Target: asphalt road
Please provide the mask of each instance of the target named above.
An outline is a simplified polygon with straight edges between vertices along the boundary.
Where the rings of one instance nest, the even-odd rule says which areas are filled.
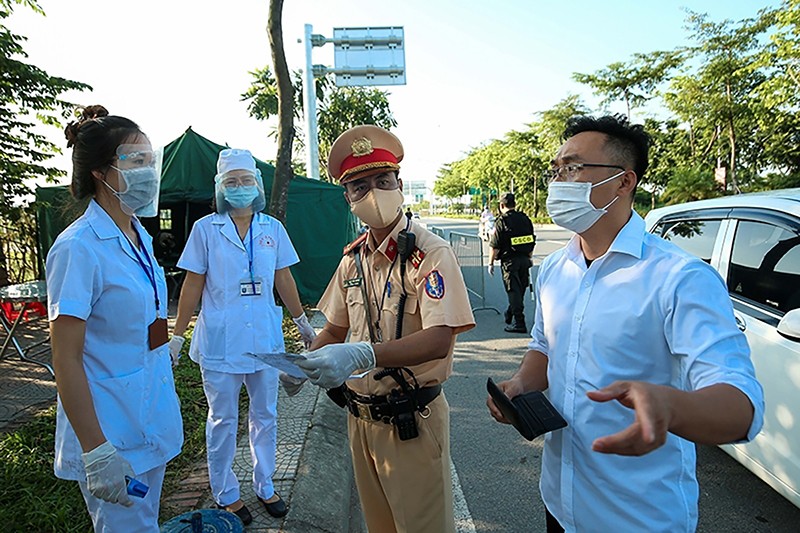
[[[538,492],[538,482],[541,454],[541,439],[529,443],[510,428],[493,422],[485,407],[485,381],[488,376],[500,381],[511,375],[517,367],[527,344],[527,335],[503,333],[503,317],[490,309],[475,312],[478,327],[459,336],[453,373],[445,388],[451,408],[451,453],[470,520],[459,531],[496,532],[525,532],[544,531],[544,511]],[[698,477],[700,485],[700,516],[698,532],[800,532],[800,511],[758,478],[717,447],[698,446]],[[534,254],[534,270],[545,256],[563,246],[571,233],[554,226],[536,227],[537,242]],[[485,276],[487,305],[504,310],[507,302],[500,277],[497,271],[494,277]],[[429,218],[421,221],[445,230],[477,235],[477,221]],[[526,295],[526,318],[530,327],[533,319],[533,305],[530,296]]]

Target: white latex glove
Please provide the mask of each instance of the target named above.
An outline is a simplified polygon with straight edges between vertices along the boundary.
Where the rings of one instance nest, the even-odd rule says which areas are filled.
[[[359,369],[365,371],[375,368],[375,355],[370,342],[359,342],[357,343],[340,343],[327,345],[319,349],[303,354],[305,358],[297,361],[297,365],[306,373],[313,384],[328,389],[340,386],[352,374]]]
[[[173,366],[177,366],[179,360],[181,356],[181,350],[185,342],[185,338],[177,335],[173,335],[170,340],[168,345],[169,351]]]
[[[279,380],[281,385],[289,397],[296,395],[302,388],[307,379],[303,378],[297,378],[289,375],[284,372],[280,372],[279,376]]]
[[[487,268],[487,271],[490,276],[493,276],[494,274],[494,264],[490,262]]]
[[[124,476],[134,477],[135,475],[129,463],[119,455],[111,442],[106,441],[92,450],[82,454],[87,480],[88,491],[94,496],[110,503],[117,503],[129,507],[133,505],[127,494],[127,483]]]
[[[308,349],[313,341],[316,337],[316,333],[314,329],[310,324],[307,317],[304,313],[299,316],[292,319],[297,327],[306,349]]]

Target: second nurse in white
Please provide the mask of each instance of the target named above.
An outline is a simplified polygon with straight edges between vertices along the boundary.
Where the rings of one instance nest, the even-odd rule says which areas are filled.
[[[219,506],[237,514],[246,526],[253,518],[242,500],[238,481],[232,468],[236,446],[239,392],[243,383],[249,395],[249,437],[253,468],[253,487],[257,497],[273,517],[286,515],[286,505],[274,489],[272,478],[275,468],[278,371],[246,353],[275,353],[285,351],[282,329],[282,312],[273,295],[273,286],[294,318],[304,340],[309,344],[315,334],[304,314],[289,266],[299,261],[285,228],[278,220],[260,212],[266,206],[261,176],[249,151],[227,149],[220,152],[215,182],[217,212],[196,221],[177,266],[188,272],[181,291],[171,349],[176,356],[183,342],[182,336],[201,297],[202,307],[195,327],[189,352],[191,359],[201,365],[204,388],[209,407],[206,431],[208,469],[212,495]]]

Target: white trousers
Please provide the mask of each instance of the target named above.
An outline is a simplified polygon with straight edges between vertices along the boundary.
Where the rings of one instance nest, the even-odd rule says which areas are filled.
[[[234,503],[241,498],[239,483],[233,470],[233,464],[237,443],[239,393],[244,383],[249,397],[249,437],[250,451],[253,464],[253,489],[260,498],[269,499],[274,495],[273,477],[276,462],[278,371],[272,367],[255,373],[245,374],[234,374],[202,369],[203,385],[209,407],[206,430],[207,461],[212,496],[217,503],[224,506]]]
[[[144,498],[129,496],[134,505],[129,507],[104,501],[95,497],[89,493],[86,482],[78,482],[93,523],[95,533],[159,533],[158,519],[159,513],[159,504],[166,465],[161,465],[142,474],[137,474],[136,479],[150,488]]]

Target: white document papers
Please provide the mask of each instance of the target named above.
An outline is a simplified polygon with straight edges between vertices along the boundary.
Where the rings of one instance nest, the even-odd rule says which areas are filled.
[[[301,354],[283,352],[279,353],[252,353],[248,352],[247,355],[257,359],[295,378],[307,378],[306,374],[296,365],[296,361],[305,359],[305,357]]]

